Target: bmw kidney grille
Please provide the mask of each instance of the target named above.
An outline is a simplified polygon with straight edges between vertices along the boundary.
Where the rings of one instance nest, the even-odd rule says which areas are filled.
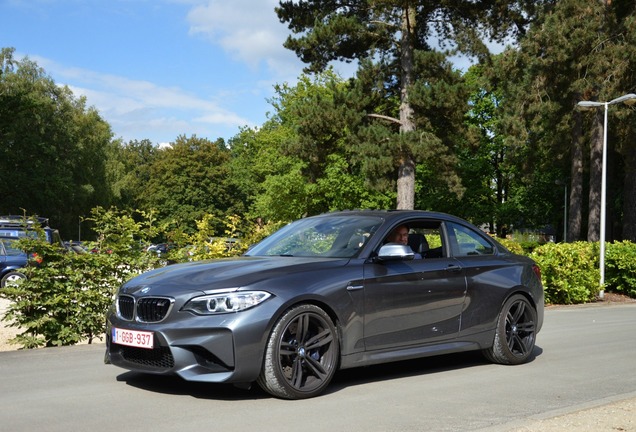
[[[131,321],[135,319],[141,322],[155,323],[164,320],[168,314],[173,303],[173,299],[162,297],[142,297],[137,299],[129,295],[119,295],[117,303],[118,313],[121,318],[125,320]]]

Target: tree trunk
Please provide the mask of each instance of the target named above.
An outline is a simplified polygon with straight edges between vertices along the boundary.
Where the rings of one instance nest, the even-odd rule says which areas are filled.
[[[625,173],[623,189],[623,216],[622,239],[636,242],[636,146],[630,145],[625,155]]]
[[[400,133],[408,133],[415,130],[415,125],[413,121],[413,109],[410,104],[408,98],[408,92],[413,82],[414,28],[415,30],[415,11],[411,6],[407,5],[403,12],[401,39],[401,88],[400,97],[401,101],[400,106]],[[411,154],[403,154],[400,160],[400,165],[398,169],[397,190],[397,209],[414,209],[415,189],[415,163]]]
[[[571,152],[572,162],[571,167],[569,204],[567,237],[564,241],[569,242],[574,242],[580,240],[582,221],[583,174],[583,159],[582,136],[582,118],[580,110],[574,110],[574,126],[572,136],[572,147]]]
[[[600,222],[601,200],[602,166],[603,132],[604,133],[604,109],[596,109],[594,117],[594,124],[593,133],[590,145],[590,168],[588,228],[587,240],[592,242],[600,240]]]

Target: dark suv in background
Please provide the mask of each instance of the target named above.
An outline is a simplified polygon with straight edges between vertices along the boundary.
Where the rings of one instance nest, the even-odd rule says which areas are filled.
[[[34,227],[34,220],[25,218],[21,216],[10,215],[8,216],[0,216],[0,237],[10,237],[19,238],[28,236],[35,237],[37,233]],[[62,241],[58,230],[50,227],[48,218],[38,217],[37,222],[44,231],[47,241],[52,244],[58,244],[62,245]]]
[[[17,239],[13,237],[4,237],[0,236],[0,288],[4,288],[8,284],[13,283],[26,278],[26,277],[20,270],[27,265],[28,259],[27,254],[16,246]]]
[[[33,224],[37,223],[41,226],[47,241],[52,244],[56,244],[63,245],[58,230],[50,228],[48,218],[37,218],[37,221],[18,216],[10,215],[8,216],[0,216],[0,287],[4,288],[7,283],[15,282],[25,278],[25,275],[19,270],[26,266],[28,262],[28,257],[26,253],[18,248],[15,243],[21,238],[38,236]]]

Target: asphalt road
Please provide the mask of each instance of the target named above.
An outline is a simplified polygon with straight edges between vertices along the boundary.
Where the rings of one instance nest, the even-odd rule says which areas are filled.
[[[271,398],[256,387],[248,391],[229,386],[189,383],[173,378],[135,374],[103,363],[103,344],[25,351],[0,352],[0,431],[151,431],[155,432],[199,430],[220,431],[466,431],[470,430],[497,431],[519,430],[526,423],[606,402],[636,397],[636,304],[625,305],[572,307],[547,309],[544,329],[538,336],[536,355],[532,362],[518,366],[500,366],[487,363],[477,353],[446,356],[339,372],[326,395],[309,400],[285,401]]]

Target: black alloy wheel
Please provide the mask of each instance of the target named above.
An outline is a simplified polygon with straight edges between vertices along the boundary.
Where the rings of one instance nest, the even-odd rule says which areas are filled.
[[[526,297],[520,294],[516,294],[509,298],[502,308],[498,319],[493,346],[489,349],[484,350],[485,356],[490,360],[496,363],[505,364],[518,364],[523,363],[528,360],[534,350],[536,335],[536,326],[537,314],[535,309]]]
[[[316,396],[325,390],[337,370],[339,357],[339,344],[336,329],[330,317],[320,308],[314,305],[305,304],[294,307],[286,312],[279,320],[272,331],[268,341],[264,364],[258,383],[264,390],[275,396],[287,399],[302,399]]]

